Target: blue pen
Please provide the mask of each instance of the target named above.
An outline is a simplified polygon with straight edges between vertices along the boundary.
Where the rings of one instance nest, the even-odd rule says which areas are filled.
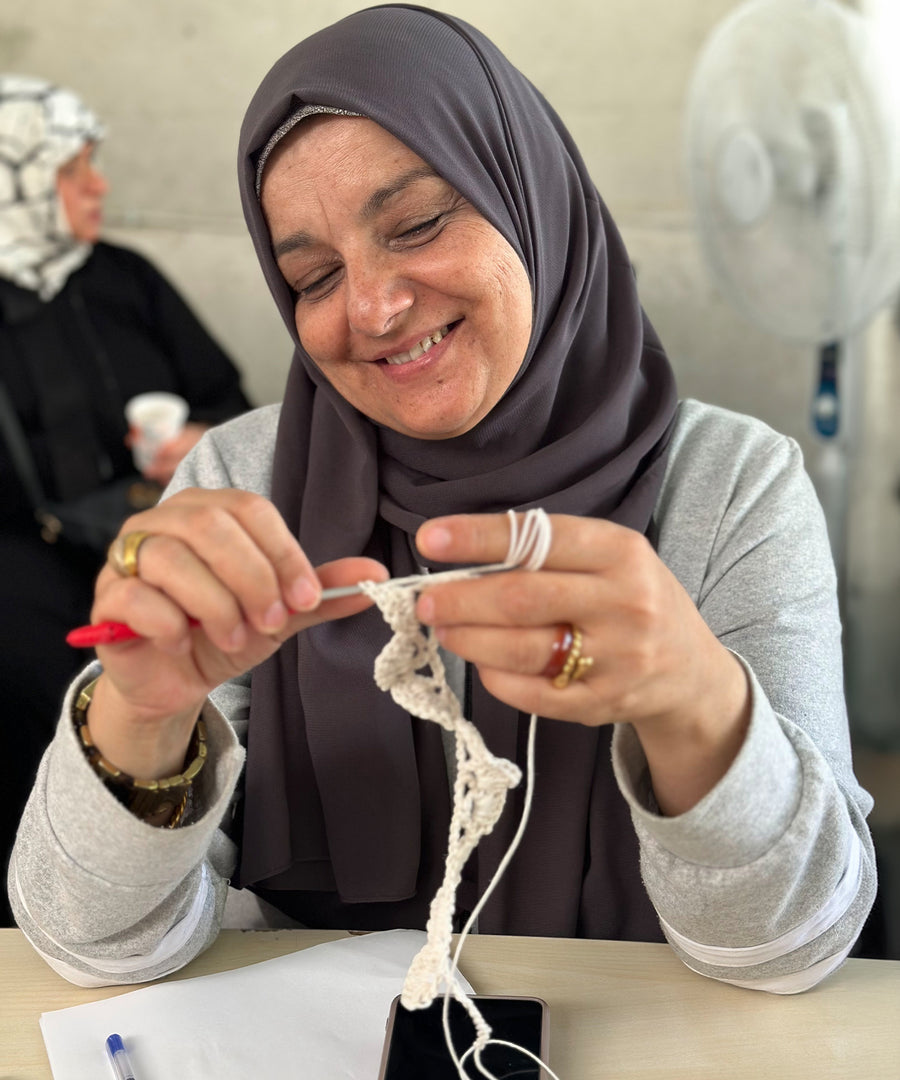
[[[121,1036],[117,1034],[111,1034],[106,1040],[107,1051],[117,1080],[136,1080],[135,1075]]]

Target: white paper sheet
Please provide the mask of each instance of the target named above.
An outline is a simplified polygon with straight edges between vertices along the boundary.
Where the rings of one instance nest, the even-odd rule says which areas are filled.
[[[232,971],[151,986],[109,999],[43,1014],[40,1021],[54,1080],[96,1080],[113,1075],[106,1055],[105,1040],[113,1032],[123,1036],[137,1080],[268,1080],[300,1076],[324,1080],[373,1080],[377,1075],[391,1000],[399,993],[410,962],[426,940],[423,932],[399,930],[341,939]],[[473,990],[461,977],[466,993]]]

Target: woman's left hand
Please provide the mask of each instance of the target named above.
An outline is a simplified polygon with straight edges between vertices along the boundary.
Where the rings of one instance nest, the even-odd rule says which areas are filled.
[[[750,715],[750,690],[744,668],[707,627],[691,599],[642,534],[604,520],[552,514],[553,543],[541,571],[513,571],[433,586],[421,594],[416,612],[423,623],[433,626],[442,645],[475,665],[485,688],[499,699],[524,712],[590,725],[631,722],[644,747],[658,804],[665,814],[681,813],[693,806],[725,773],[742,745]],[[432,520],[421,527],[416,538],[419,549],[427,558],[462,564],[500,562],[506,557],[510,529],[505,515],[462,515]],[[544,674],[560,624],[570,624],[582,632],[582,655],[594,659],[585,676],[560,689]]]

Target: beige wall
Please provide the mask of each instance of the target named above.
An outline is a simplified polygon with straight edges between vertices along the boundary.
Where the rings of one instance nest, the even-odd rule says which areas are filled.
[[[0,68],[42,75],[72,86],[103,116],[111,131],[101,159],[112,183],[108,214],[110,236],[148,253],[176,282],[237,359],[257,403],[279,399],[289,358],[289,343],[262,282],[239,214],[234,165],[238,127],[248,99],[270,64],[301,37],[365,5],[335,1],[239,0],[4,0],[0,12]],[[486,31],[546,94],[572,129],[621,228],[636,266],[644,304],[673,360],[682,392],[753,414],[799,439],[814,468],[818,452],[807,421],[815,368],[815,349],[785,343],[739,316],[723,296],[700,253],[688,198],[683,149],[684,103],[688,80],[704,39],[720,19],[738,5],[732,0],[449,0],[440,6]],[[891,638],[900,639],[900,517],[893,494],[897,471],[896,408],[900,367],[893,325],[882,319],[869,404],[865,426],[881,432],[877,447],[866,447],[861,473],[865,478],[853,518],[859,554],[849,553],[859,656],[873,657],[881,680],[889,679],[877,705],[859,709],[883,728],[896,712]],[[885,607],[884,582],[890,582],[887,622],[867,636],[873,602]],[[895,0],[868,0],[886,10]]]

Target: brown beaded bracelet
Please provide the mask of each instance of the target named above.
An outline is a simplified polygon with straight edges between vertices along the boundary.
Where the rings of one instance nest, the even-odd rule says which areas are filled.
[[[93,743],[87,723],[87,712],[98,680],[94,679],[81,690],[74,705],[73,718],[85,754],[92,767],[110,791],[127,809],[144,822],[157,827],[176,828],[183,819],[193,782],[202,769],[208,754],[205,723],[198,718],[185,758],[190,762],[180,774],[157,780],[138,780],[125,773],[106,760]]]

